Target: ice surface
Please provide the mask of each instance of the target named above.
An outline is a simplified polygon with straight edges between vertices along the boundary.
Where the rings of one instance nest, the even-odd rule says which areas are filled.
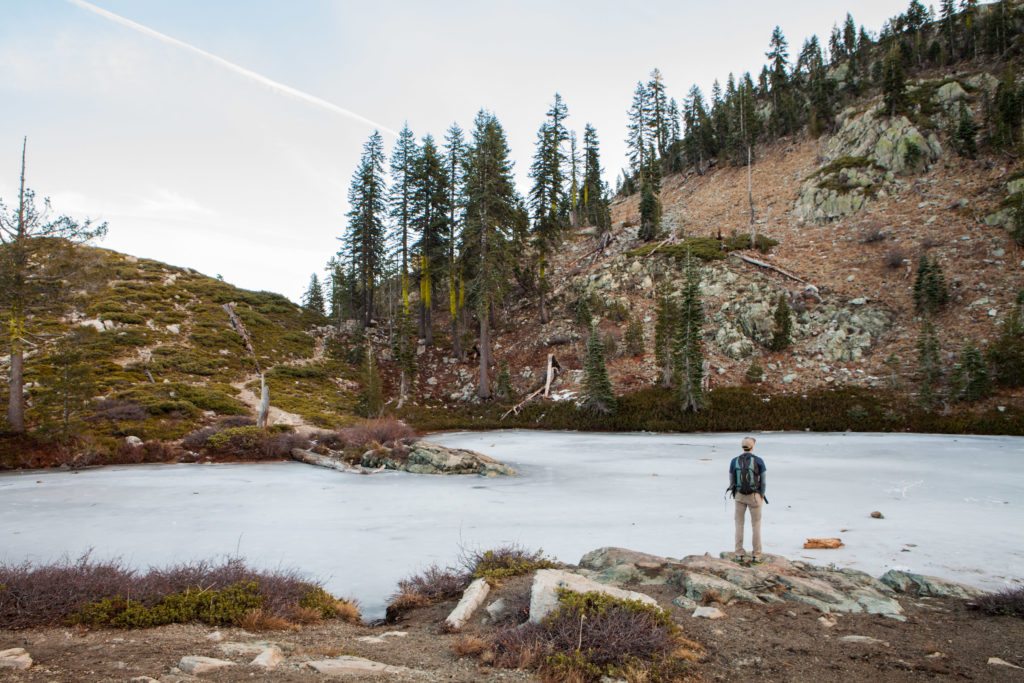
[[[294,568],[325,581],[332,593],[358,598],[369,616],[379,616],[397,580],[434,562],[454,563],[461,548],[480,549],[514,541],[575,564],[584,552],[603,546],[620,546],[673,557],[732,549],[732,504],[723,498],[729,460],[738,453],[739,434],[598,434],[511,431],[448,434],[433,440],[483,452],[515,466],[522,474],[516,478],[445,477],[399,473],[356,476],[295,463],[113,467],[79,472],[33,471],[0,475],[0,561],[47,561],[93,549],[95,557],[119,556],[140,567],[239,553],[256,566]],[[761,433],[756,452],[766,460],[769,476],[763,534],[766,552],[862,569],[876,576],[891,568],[905,568],[991,589],[1024,582],[1024,438],[913,435]],[[841,536],[847,547],[830,551],[804,551],[806,537]],[[872,510],[882,511],[885,519],[870,519]]]

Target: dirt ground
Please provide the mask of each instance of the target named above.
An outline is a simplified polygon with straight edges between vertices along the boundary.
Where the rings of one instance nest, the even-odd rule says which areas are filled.
[[[670,612],[687,637],[705,647],[704,659],[692,665],[692,681],[729,681],[738,680],[842,682],[945,680],[1024,681],[1024,670],[988,664],[990,656],[1024,667],[1024,619],[984,616],[955,599],[901,599],[908,620],[904,623],[873,615],[835,615],[835,625],[826,627],[813,607],[790,603],[769,606],[735,605],[721,606],[727,617],[717,620],[698,619],[670,603],[678,592],[670,587],[644,588]],[[142,675],[170,683],[195,679],[171,671],[183,656],[200,655],[234,660],[237,666],[201,676],[201,680],[299,682],[324,678],[303,663],[348,654],[418,670],[425,673],[343,677],[347,681],[389,681],[524,682],[541,680],[529,672],[497,669],[478,664],[475,659],[455,656],[452,647],[462,635],[486,636],[494,628],[483,624],[479,613],[460,635],[441,633],[440,624],[454,605],[454,601],[410,612],[394,625],[372,627],[335,623],[303,627],[299,630],[252,633],[233,628],[219,629],[223,643],[269,641],[278,644],[288,658],[276,670],[266,671],[247,664],[252,656],[226,656],[208,636],[218,629],[200,625],[178,625],[135,631],[100,630],[90,631],[62,628],[21,631],[0,630],[0,650],[20,646],[30,653],[36,664],[26,672],[0,671],[0,680],[23,682],[123,682]],[[490,600],[524,590],[521,580],[493,592]],[[359,642],[357,637],[397,631],[407,635],[386,637],[379,643]],[[843,636],[873,637],[885,643],[844,642]]]

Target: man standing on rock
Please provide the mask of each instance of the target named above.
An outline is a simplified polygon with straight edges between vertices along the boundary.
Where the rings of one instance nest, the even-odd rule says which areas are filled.
[[[762,554],[761,525],[762,507],[767,501],[765,497],[766,475],[766,466],[763,460],[754,454],[753,450],[756,440],[748,436],[741,441],[743,453],[732,460],[729,467],[730,484],[728,490],[735,498],[735,554],[739,560],[747,554],[743,547],[744,535],[744,519],[749,509],[752,531],[753,561],[760,561]]]

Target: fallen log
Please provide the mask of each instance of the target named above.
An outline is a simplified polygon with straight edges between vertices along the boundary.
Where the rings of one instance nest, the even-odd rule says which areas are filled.
[[[291,457],[295,460],[303,463],[335,470],[346,473],[363,475],[374,474],[384,470],[383,466],[377,469],[371,469],[352,465],[339,458],[323,455],[308,450],[297,448],[291,450]]]
[[[843,547],[844,545],[840,538],[808,538],[802,547],[805,549],[837,549]]]
[[[739,259],[752,265],[772,271],[805,285],[810,285],[811,283],[778,267],[764,261],[747,256],[743,254],[736,254]]]

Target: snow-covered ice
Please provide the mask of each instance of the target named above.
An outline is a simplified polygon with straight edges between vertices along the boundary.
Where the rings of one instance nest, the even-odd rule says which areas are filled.
[[[390,473],[360,477],[295,463],[113,467],[79,472],[37,471],[0,474],[0,561],[48,561],[92,550],[96,557],[118,556],[140,567],[239,553],[256,566],[296,568],[325,581],[332,593],[359,598],[369,616],[379,616],[397,580],[434,562],[455,563],[461,548],[480,549],[514,541],[574,564],[587,551],[610,544],[673,557],[732,549],[732,504],[723,498],[729,460],[738,453],[740,434],[604,434],[512,431],[446,434],[433,440],[486,453],[520,469],[516,478],[443,477]],[[768,504],[763,521],[766,552],[859,568],[877,576],[894,566],[993,589],[1024,582],[1024,438],[976,436],[761,433],[756,451],[768,462]],[[806,537],[841,536],[847,547],[830,551],[803,551]],[[869,517],[874,509],[883,512],[884,520]]]

